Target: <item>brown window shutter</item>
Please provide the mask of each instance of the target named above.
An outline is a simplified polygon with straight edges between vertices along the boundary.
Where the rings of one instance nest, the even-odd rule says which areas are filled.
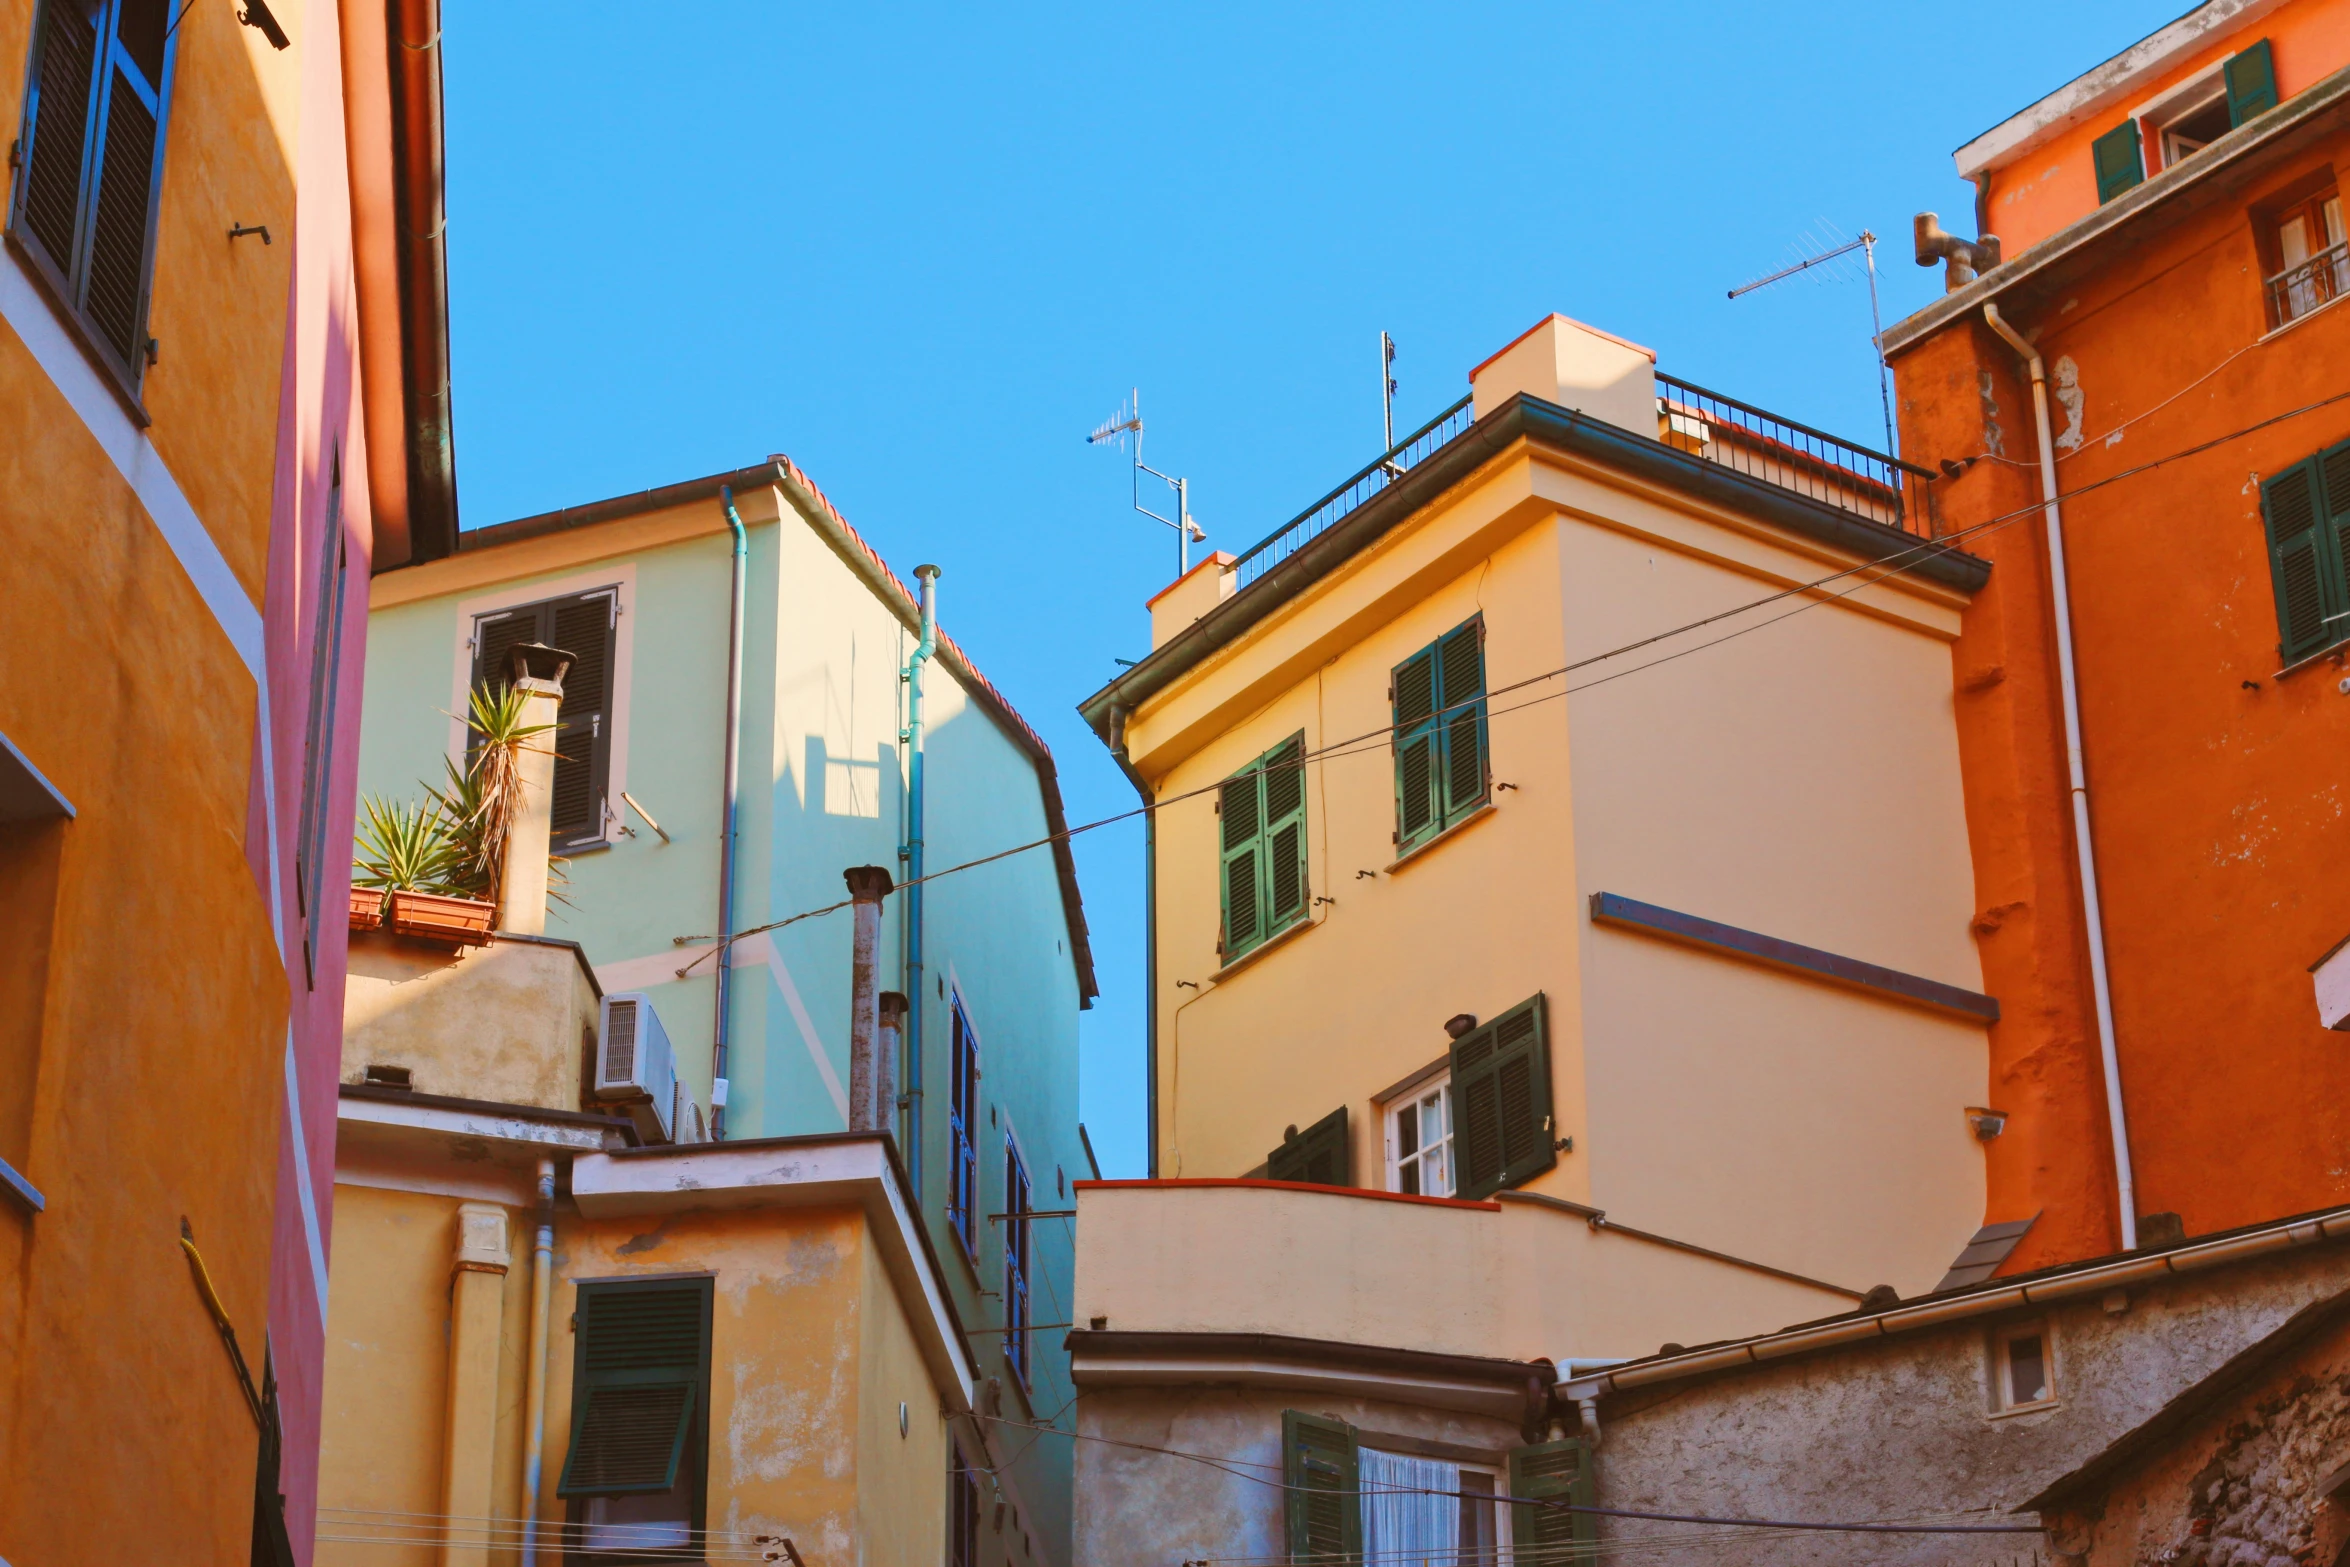
[[[43,7],[35,90],[25,153],[27,163],[19,197],[18,222],[62,280],[70,280],[74,269],[75,245],[97,46],[96,30],[79,4],[53,2]]]
[[[111,70],[92,230],[86,301],[90,321],[126,365],[136,365],[142,356],[146,296],[145,276],[156,167],[158,119],[119,63]]]

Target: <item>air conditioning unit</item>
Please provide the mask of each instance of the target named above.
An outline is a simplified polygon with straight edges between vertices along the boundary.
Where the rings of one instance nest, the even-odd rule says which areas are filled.
[[[607,994],[601,1001],[594,1098],[619,1105],[635,1124],[642,1142],[665,1143],[675,1140],[684,1096],[678,1082],[673,1049],[648,995],[641,993]]]

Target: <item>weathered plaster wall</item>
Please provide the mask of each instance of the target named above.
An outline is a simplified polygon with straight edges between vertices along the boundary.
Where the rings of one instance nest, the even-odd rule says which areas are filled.
[[[580,1109],[583,1033],[593,1033],[598,1019],[597,993],[572,949],[503,939],[486,946],[455,951],[378,932],[352,935],[342,1062],[343,1081],[360,1082],[371,1064],[408,1067],[416,1092],[570,1111]]]
[[[2130,1290],[2109,1310],[2105,1296],[2083,1296],[2039,1311],[1905,1334],[1700,1380],[1673,1382],[1604,1399],[1598,1473],[1600,1504],[1620,1508],[1803,1520],[2016,1521],[2010,1511],[2154,1413],[2177,1394],[2307,1305],[2350,1286],[2350,1252],[2319,1244],[2259,1263],[2224,1267]],[[1987,1564],[2031,1551],[2030,1536],[1813,1537],[1743,1539],[1740,1559],[1762,1567],[1780,1563]],[[2052,1341],[2059,1403],[2049,1411],[1993,1415],[1991,1333],[2029,1320],[2044,1323]],[[1601,1537],[1626,1541],[1680,1526],[1606,1520]]]

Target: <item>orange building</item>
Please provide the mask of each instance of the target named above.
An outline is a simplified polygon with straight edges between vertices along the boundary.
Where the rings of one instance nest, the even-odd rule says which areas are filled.
[[[2006,243],[1958,249],[1945,297],[1887,331],[1906,456],[1938,466],[1938,532],[1994,567],[1967,611],[1954,665],[1986,987],[2003,1005],[1992,1039],[1988,1221],[2037,1220],[2004,1267],[2021,1270],[2163,1238],[2177,1222],[2194,1234],[2350,1201],[2350,1044],[2322,1027],[2309,969],[2350,931],[2350,382],[2350,269],[2337,176],[2350,162],[2350,0],[2213,0],[1961,147],[1957,166],[1978,188],[1977,219]],[[1921,265],[1936,231],[1920,217]]]
[[[397,249],[438,222],[394,209],[438,190],[437,114],[402,113],[394,89],[431,73],[430,15],[394,48],[387,7],[313,0],[188,5],[156,0],[0,0],[0,114],[12,139],[0,272],[0,966],[0,1558],[18,1563],[310,1561],[324,1339],[353,790],[370,565],[447,548],[445,328],[430,269]]]

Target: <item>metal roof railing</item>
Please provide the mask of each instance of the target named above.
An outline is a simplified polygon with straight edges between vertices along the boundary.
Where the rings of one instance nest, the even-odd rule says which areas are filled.
[[[1233,568],[1240,576],[1235,588],[1243,588],[1393,482],[1412,467],[1468,429],[1473,419],[1473,395],[1465,396],[1312,505],[1300,515],[1240,555]]]

